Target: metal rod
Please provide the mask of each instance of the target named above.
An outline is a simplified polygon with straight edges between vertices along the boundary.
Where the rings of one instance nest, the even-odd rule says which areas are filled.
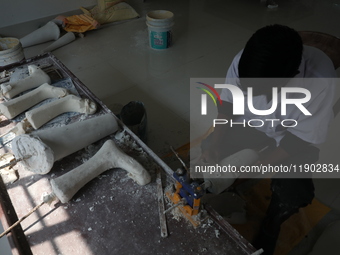
[[[25,219],[38,209],[45,203],[44,201],[42,202],[31,210],[31,211],[16,222],[12,225],[5,231],[1,234],[0,233],[0,238],[1,238],[6,235],[15,227],[19,224]]]
[[[189,171],[189,170],[182,159],[180,158],[178,154],[171,145],[170,148],[175,155],[176,157],[181,163],[185,169],[185,170]]]
[[[157,180],[156,178],[157,186],[158,204],[159,211],[160,223],[161,236],[163,237],[167,237],[168,235],[166,220],[165,214],[164,201],[164,196],[163,192],[161,176],[161,172],[160,168],[157,168]]]
[[[185,204],[185,200],[183,197],[181,201],[180,201],[176,204],[172,206],[166,210],[164,211],[164,215],[165,214],[170,211],[181,205],[184,205]]]

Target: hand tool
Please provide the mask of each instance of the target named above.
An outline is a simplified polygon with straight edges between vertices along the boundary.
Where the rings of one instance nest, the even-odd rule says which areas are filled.
[[[174,192],[170,190],[166,192],[167,197],[171,200],[174,206],[170,207],[167,211],[169,211],[177,207],[188,220],[192,223],[194,227],[197,227],[200,223],[196,216],[198,215],[201,207],[200,198],[204,195],[205,191],[202,187],[202,184],[197,181],[190,178],[189,170],[182,159],[178,155],[171,145],[170,148],[173,152],[182,165],[182,168],[178,168],[173,174],[174,179],[176,180]]]
[[[188,171],[182,168],[178,168],[173,174],[173,178],[174,177],[176,181],[175,186],[175,192],[167,191],[166,194],[175,206],[170,209],[178,207],[184,216],[192,223],[195,228],[201,223],[193,216],[197,216],[199,213],[201,204],[200,199],[204,194],[204,190],[198,182],[191,179],[188,174]],[[184,199],[184,204],[182,203]]]

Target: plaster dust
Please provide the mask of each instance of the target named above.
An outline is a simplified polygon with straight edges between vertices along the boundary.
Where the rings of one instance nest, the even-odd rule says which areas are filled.
[[[124,147],[134,150],[135,153],[140,153],[139,157],[144,161],[149,159],[148,155],[137,145],[135,141],[131,140],[131,137],[123,131],[115,133],[115,139],[117,139],[117,143],[120,143]],[[215,233],[220,230],[215,228],[218,227],[213,225],[213,220],[208,216],[206,211],[202,209],[201,214],[198,215],[195,220],[200,221],[202,224],[198,227],[206,230],[204,231],[206,232],[208,228],[214,228]],[[167,209],[174,205],[173,204],[170,199],[166,196],[166,192],[173,189],[173,180],[166,175],[161,178],[166,178],[167,185],[164,190],[164,199],[167,205]],[[191,223],[186,219],[178,208],[175,208],[169,212],[174,220],[179,221],[183,221],[191,227]],[[154,162],[148,162],[150,169],[156,169],[157,167]],[[215,235],[217,238],[220,234]],[[155,171],[153,171],[153,175],[155,175]]]
[[[130,45],[132,46],[143,50],[148,50],[149,45],[148,44],[148,32],[146,27],[145,29],[141,30],[138,31],[133,34],[133,40],[130,40],[134,42],[134,45]]]
[[[169,220],[168,218],[168,225],[171,230],[174,225],[183,228],[189,228],[191,233],[197,231],[203,234],[204,238],[207,238],[207,234],[210,241],[211,238],[220,238],[220,231],[218,227],[214,224],[213,220],[207,217],[204,218],[203,223],[197,230],[193,230],[191,225],[183,216],[179,211],[177,207],[176,209],[172,211],[172,218]],[[130,180],[126,176],[119,178],[116,174],[110,178],[111,190],[115,193],[118,191],[131,196],[129,199],[145,205],[145,202],[139,199],[142,197],[142,193],[147,192],[151,197],[156,197],[156,188],[154,183],[145,186],[141,189],[134,190],[126,189],[125,191],[125,184]],[[129,141],[129,135],[125,134],[124,131],[116,134],[116,138],[120,138],[119,142],[123,142],[123,144],[127,144],[123,141]],[[220,254],[215,252],[208,244],[206,247],[201,247],[199,251],[206,252],[211,252],[208,254]],[[97,210],[96,205],[98,205],[102,202],[96,201],[93,205],[89,207],[89,211],[94,212]],[[151,205],[153,206],[148,206],[150,210],[159,210],[156,204]],[[140,157],[142,158],[146,157],[142,150],[137,149],[138,152],[141,153]],[[179,246],[184,246],[186,245],[185,241],[181,240],[181,243],[176,244]],[[153,164],[153,169],[158,166],[151,162],[148,162],[150,168]],[[116,186],[113,184],[119,181],[124,186]],[[110,201],[115,201],[115,196],[110,196]],[[99,179],[109,177],[106,175],[101,176],[103,177],[98,177]],[[172,236],[173,235],[179,234],[175,232],[171,232]],[[121,172],[117,171],[116,173],[121,176]],[[143,217],[143,212],[140,213],[142,214],[137,217]],[[129,214],[129,210],[124,212]],[[172,204],[168,203],[169,208]],[[76,201],[81,201],[80,199],[76,199]],[[120,222],[124,222],[124,220],[119,220]],[[163,253],[166,254],[172,254],[170,253]],[[129,204],[133,204],[130,201]],[[113,214],[117,214],[114,211]],[[137,148],[132,148],[133,150]],[[133,221],[130,222],[133,224]]]

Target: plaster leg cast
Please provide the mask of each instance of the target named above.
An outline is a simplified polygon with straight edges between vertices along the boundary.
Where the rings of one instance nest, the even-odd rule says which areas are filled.
[[[42,101],[49,98],[58,98],[66,96],[68,93],[66,89],[52,86],[46,83],[39,87],[21,96],[0,104],[0,114],[3,114],[6,118],[11,119],[15,117],[26,110]]]
[[[40,28],[34,31],[20,39],[23,48],[38,44],[39,44],[53,40],[57,40],[60,36],[60,30],[57,24],[56,24],[52,21],[50,21]]]
[[[36,131],[29,135],[21,135],[14,138],[12,142],[12,150],[16,159],[25,158],[21,162],[27,170],[31,171],[38,174],[47,174],[51,169],[54,162],[67,156],[113,133],[118,130],[118,124],[115,117],[111,114],[106,114],[83,121],[74,123],[60,127]]]
[[[33,129],[37,129],[52,119],[63,113],[70,112],[77,112],[87,114],[94,114],[96,110],[96,104],[88,99],[82,99],[76,96],[72,95],[67,95],[67,96],[57,100],[51,102],[26,112],[26,118],[25,118],[10,130],[6,133],[0,136],[0,138],[10,133],[12,133],[16,136],[27,133]]]
[[[29,76],[23,79],[17,81],[5,83],[0,85],[0,98],[1,98],[5,97],[10,99],[22,92],[23,92],[30,89],[35,88],[45,83],[46,83],[50,84],[51,82],[50,78],[45,72],[35,65],[30,65],[28,66]]]
[[[100,150],[90,159],[83,164],[63,175],[50,181],[53,192],[63,204],[67,202],[87,183],[97,176],[109,169],[116,168],[120,168],[126,170],[131,178],[140,185],[146,185],[151,181],[151,177],[144,167],[135,160],[123,152],[118,148],[113,140],[107,140]]]
[[[88,99],[83,99],[73,95],[69,95],[63,98],[53,101],[47,104],[45,104],[37,108],[31,110],[25,113],[28,121],[34,129],[37,129],[52,119],[63,113],[68,112],[77,112],[87,114],[91,114],[95,113],[96,109],[96,104]]]

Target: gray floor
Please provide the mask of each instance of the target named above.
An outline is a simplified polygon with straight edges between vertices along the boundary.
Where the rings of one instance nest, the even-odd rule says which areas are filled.
[[[189,78],[200,77],[224,77],[234,55],[238,52],[256,29],[269,24],[277,23],[290,26],[297,30],[325,32],[340,37],[340,6],[338,0],[296,0],[278,1],[280,7],[276,10],[269,10],[258,0],[219,0],[209,1],[199,0],[183,1],[149,0],[145,2],[135,0],[129,2],[141,16],[141,18],[118,24],[107,25],[98,30],[87,32],[84,38],[80,38],[68,45],[53,52],[72,72],[106,104],[112,109],[116,109],[118,104],[125,104],[132,100],[144,101],[148,112],[149,128],[149,146],[159,155],[169,154],[169,145],[177,147],[189,141],[190,114],[189,107]],[[149,10],[164,9],[172,11],[175,15],[174,36],[174,46],[165,51],[155,51],[149,48],[145,15]],[[323,202],[334,209],[329,219],[336,220],[340,209],[340,179],[315,179],[317,197]],[[340,115],[332,125],[328,141],[322,146],[321,161],[339,162],[338,158],[340,146],[339,139],[336,134],[340,124]],[[20,37],[32,31],[38,26],[44,24],[46,20],[36,21],[0,29],[0,36],[15,36]],[[26,59],[39,54],[43,48],[51,43],[47,43],[25,49]]]
[[[12,254],[10,246],[8,241],[7,238],[4,237],[0,239],[0,247],[1,255],[10,255]],[[0,233],[3,233],[4,230],[2,225],[0,222]]]

